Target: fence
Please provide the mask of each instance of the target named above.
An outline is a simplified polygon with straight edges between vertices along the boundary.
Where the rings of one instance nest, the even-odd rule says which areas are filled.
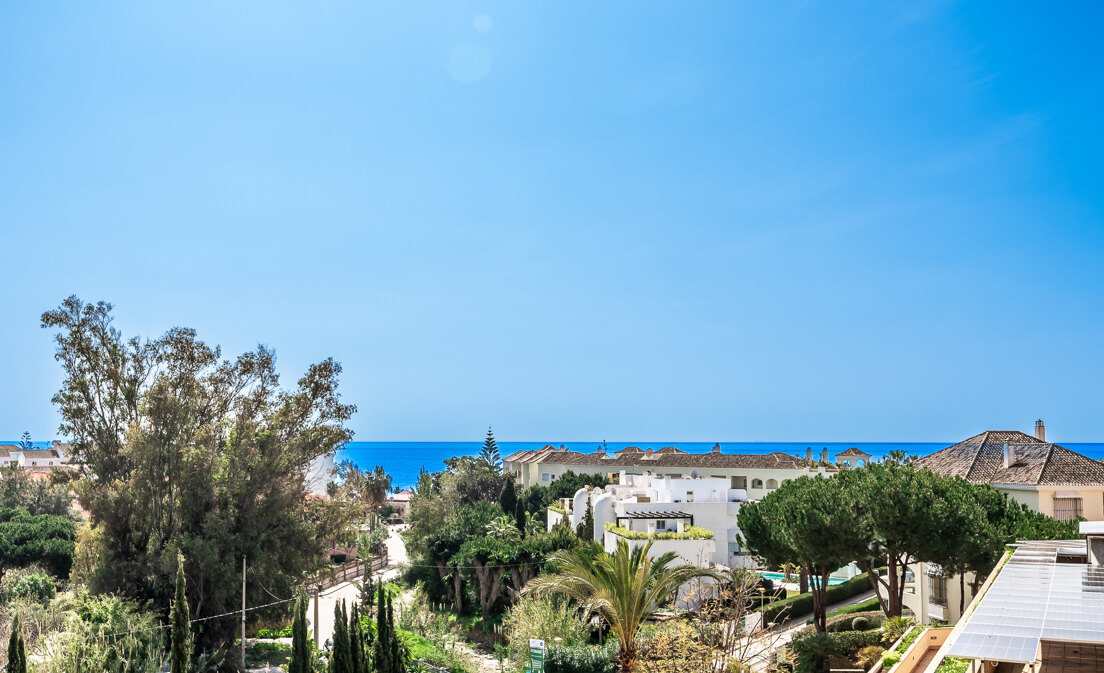
[[[365,572],[366,559],[356,559],[335,567],[323,572],[311,581],[310,586],[320,585],[323,590],[344,582],[362,578]],[[388,555],[385,548],[382,553],[369,559],[372,565],[373,574],[382,570],[388,566]]]

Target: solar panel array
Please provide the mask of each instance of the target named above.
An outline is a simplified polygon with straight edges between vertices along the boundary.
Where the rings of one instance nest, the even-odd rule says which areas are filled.
[[[1040,640],[1094,643],[1104,643],[1104,567],[1075,563],[1056,563],[1058,547],[1038,545],[1018,549],[997,577],[973,612],[949,650],[951,656],[1022,663],[1035,662]]]

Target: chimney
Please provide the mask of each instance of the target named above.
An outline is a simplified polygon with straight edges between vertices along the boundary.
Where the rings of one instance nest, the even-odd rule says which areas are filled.
[[[713,447],[711,452],[715,454],[720,454],[721,452],[721,448],[719,443],[715,443]]]
[[[1014,447],[1010,447],[1009,443],[1005,443],[1003,447],[1003,467],[1008,468],[1015,464],[1016,460]]]
[[[1038,441],[1042,442],[1046,442],[1045,435],[1045,426],[1043,420],[1040,419],[1035,422],[1035,437]]]

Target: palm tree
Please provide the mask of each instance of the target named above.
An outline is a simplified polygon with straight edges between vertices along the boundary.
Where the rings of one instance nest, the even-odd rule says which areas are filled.
[[[688,564],[673,565],[677,557],[674,552],[667,552],[655,558],[648,556],[652,542],[632,549],[622,538],[613,554],[603,553],[597,543],[555,552],[548,557],[559,567],[557,573],[537,576],[523,589],[523,594],[559,593],[579,602],[588,616],[596,612],[610,627],[619,640],[618,662],[623,673],[631,673],[637,654],[636,634],[641,624],[684,585],[697,578],[708,577],[721,580],[719,573]]]

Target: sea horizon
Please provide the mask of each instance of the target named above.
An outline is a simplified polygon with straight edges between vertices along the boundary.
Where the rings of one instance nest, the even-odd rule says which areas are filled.
[[[780,452],[804,458],[807,449],[812,449],[815,457],[819,457],[821,451],[828,449],[830,459],[847,448],[859,448],[878,460],[892,451],[899,449],[916,456],[926,455],[950,446],[957,442],[725,442],[633,441],[604,442],[600,441],[569,442],[564,441],[498,441],[497,445],[503,458],[517,451],[539,449],[547,445],[590,454],[603,444],[608,451],[617,451],[629,446],[657,449],[667,446],[673,446],[691,453],[708,453],[718,442],[724,454],[754,454]],[[477,455],[483,445],[483,441],[451,442],[444,441],[430,442],[407,441],[399,442],[367,441],[353,441],[338,452],[337,461],[349,460],[363,470],[370,470],[379,464],[391,475],[393,487],[406,488],[415,485],[421,468],[433,472],[444,470],[444,459],[456,456]],[[1104,459],[1104,443],[1059,443],[1060,445],[1096,460]]]

